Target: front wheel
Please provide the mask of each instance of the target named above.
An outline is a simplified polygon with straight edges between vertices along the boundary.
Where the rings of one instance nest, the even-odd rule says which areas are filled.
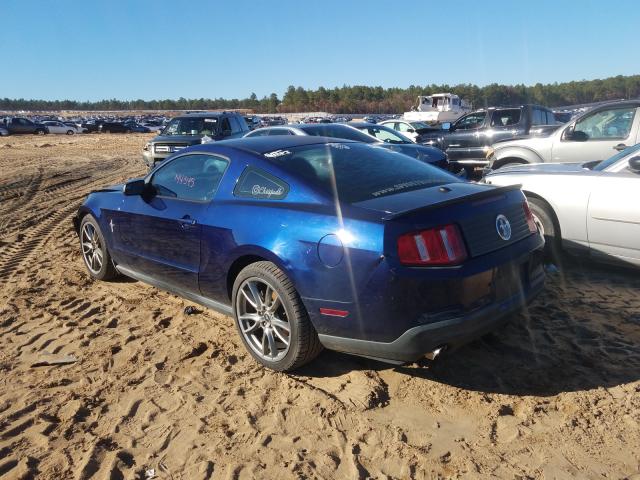
[[[86,267],[91,277],[97,280],[109,280],[117,277],[117,272],[110,257],[104,237],[96,220],[92,215],[88,214],[81,221],[79,234],[83,259]]]
[[[545,251],[557,264],[561,251],[561,244],[560,231],[551,208],[545,201],[537,198],[528,198],[529,203],[534,220],[538,229],[545,239]]]
[[[277,371],[287,371],[295,369],[315,358],[322,349],[316,332],[309,318],[305,308],[294,286],[288,278],[277,266],[270,262],[262,261],[250,265],[244,268],[235,280],[232,294],[235,323],[243,343],[251,355],[262,365]]]
[[[74,131],[73,130],[69,130],[65,133],[68,135],[73,135],[74,133]]]

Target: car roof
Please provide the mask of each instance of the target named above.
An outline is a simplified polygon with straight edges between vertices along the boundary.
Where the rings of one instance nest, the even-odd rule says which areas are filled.
[[[376,124],[368,122],[350,122],[348,126],[355,127],[353,128],[366,127],[373,127],[380,126],[380,124]]]
[[[213,142],[201,145],[202,149],[206,150],[210,148],[213,150],[217,146],[223,146],[251,152],[261,155],[272,151],[308,145],[334,143],[360,143],[350,140],[333,138],[329,137],[292,135],[278,135],[274,136],[251,137],[234,139]]]
[[[241,115],[236,112],[222,111],[218,111],[216,112],[198,112],[183,114],[179,115],[173,118],[208,118],[213,117],[220,116],[224,114],[234,114]]]

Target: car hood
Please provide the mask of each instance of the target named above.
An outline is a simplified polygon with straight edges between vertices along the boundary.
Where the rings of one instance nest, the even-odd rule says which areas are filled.
[[[505,188],[512,189],[512,187],[496,188],[490,185],[459,181],[443,185],[437,185],[432,187],[389,195],[355,203],[354,206],[380,212],[386,218],[398,216],[414,210],[437,206],[444,206],[448,204],[461,202],[485,196],[490,196]]]
[[[585,163],[540,163],[536,164],[522,164],[506,166],[491,172],[486,176],[494,176],[504,174],[518,173],[539,174],[562,173],[572,173],[585,171],[589,171],[589,169],[585,167]]]
[[[152,143],[157,143],[161,142],[172,143],[186,144],[193,145],[200,144],[203,136],[199,135],[158,135],[151,140]]]

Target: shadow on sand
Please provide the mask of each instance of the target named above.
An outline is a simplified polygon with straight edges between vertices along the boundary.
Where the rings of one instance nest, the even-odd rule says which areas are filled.
[[[638,380],[640,376],[640,277],[638,271],[594,264],[580,260],[564,259],[563,266],[558,272],[548,277],[545,291],[522,313],[514,316],[505,327],[457,350],[444,355],[435,362],[421,360],[415,364],[394,368],[397,372],[470,390],[506,394],[547,396],[565,392],[586,390],[601,387],[610,387]],[[325,351],[316,361],[300,370],[298,374],[316,377],[333,377],[353,370],[372,369],[377,370],[393,368],[386,364],[333,352]]]

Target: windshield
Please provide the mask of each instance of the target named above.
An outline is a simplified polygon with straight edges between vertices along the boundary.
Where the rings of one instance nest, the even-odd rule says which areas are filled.
[[[358,141],[356,142],[371,143],[376,143],[376,140],[354,128],[349,126],[332,124],[322,124],[318,125],[305,125],[298,127],[309,135],[330,137]]]
[[[177,118],[172,120],[167,126],[162,133],[162,135],[170,136],[181,135],[211,135],[216,133],[217,128],[218,118],[215,117],[211,118]]]
[[[602,161],[593,168],[594,171],[603,171],[625,157],[640,150],[640,143],[625,149],[606,160]]]
[[[403,136],[391,128],[379,125],[370,125],[372,126],[359,127],[359,129],[374,137],[380,141],[387,143],[394,144],[408,144],[413,143],[407,138]]]
[[[335,197],[342,203],[354,203],[395,194],[459,181],[457,178],[437,168],[399,153],[393,152],[385,148],[354,143],[333,143],[329,144],[301,146],[287,149],[286,154],[270,159],[288,172],[307,181]]]

